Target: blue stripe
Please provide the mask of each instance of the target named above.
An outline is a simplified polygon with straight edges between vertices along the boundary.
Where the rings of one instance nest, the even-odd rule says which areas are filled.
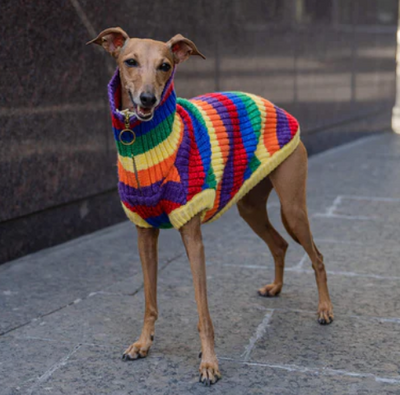
[[[247,156],[248,165],[245,171],[244,176],[244,180],[246,180],[250,177],[252,173],[248,166],[254,156],[257,147],[258,141],[251,121],[248,115],[247,109],[242,97],[234,93],[228,92],[224,92],[224,95],[231,100],[235,104],[237,111],[239,119],[240,124],[240,131],[242,138],[242,140]]]
[[[151,226],[156,227],[160,227],[158,226],[169,224],[170,226],[170,221],[168,216],[166,213],[162,213],[161,215],[154,217],[152,217],[146,218],[146,222],[148,222]]]
[[[233,127],[232,122],[229,111],[226,109],[225,105],[216,98],[204,95],[206,96],[200,96],[196,99],[205,102],[211,105],[215,108],[219,115],[225,127],[229,140],[229,144],[230,146],[227,161],[223,172],[223,176],[221,181],[221,190],[219,206],[217,211],[214,216],[227,204],[230,199],[230,194],[233,187],[234,177],[234,169],[233,158],[234,154],[233,143]],[[219,111],[220,108],[223,111]]]

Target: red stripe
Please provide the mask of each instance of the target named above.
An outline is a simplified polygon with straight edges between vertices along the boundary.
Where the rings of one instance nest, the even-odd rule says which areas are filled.
[[[294,136],[298,130],[299,125],[297,120],[290,114],[283,110],[287,118],[289,126],[291,131],[291,135]]]
[[[179,203],[173,202],[164,199],[159,202],[157,206],[151,207],[143,205],[137,205],[133,206],[126,202],[122,203],[131,211],[136,213],[142,217],[140,218],[146,219],[159,216],[164,213],[168,214],[175,209],[180,207],[182,205]]]
[[[117,117],[113,116],[113,113],[112,115],[112,126],[117,129],[120,130],[125,129],[124,123],[120,121]]]
[[[190,145],[189,157],[188,170],[188,182],[187,197],[187,201],[191,200],[193,196],[202,191],[202,186],[204,185],[205,177],[204,167],[202,161],[196,142],[194,134],[193,125],[192,121],[187,111],[181,106],[177,104],[177,110],[183,121],[185,128],[189,135]]]
[[[168,98],[173,90],[174,88],[174,83],[172,82],[169,87],[166,93],[165,94],[163,99],[158,106],[162,105]]]
[[[219,100],[225,107],[229,112],[230,119],[232,124],[233,132],[233,145],[231,148],[233,151],[233,169],[234,173],[233,175],[234,179],[232,188],[230,194],[231,198],[233,198],[243,184],[244,176],[245,171],[248,165],[248,160],[246,150],[245,150],[240,129],[240,122],[236,106],[233,101],[224,95],[215,93],[209,95]]]

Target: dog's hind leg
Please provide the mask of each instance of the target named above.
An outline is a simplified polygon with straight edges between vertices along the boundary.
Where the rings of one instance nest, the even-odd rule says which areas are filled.
[[[125,351],[122,358],[125,360],[133,360],[146,357],[153,342],[154,338],[154,334],[155,322],[158,316],[157,301],[157,280],[158,258],[157,248],[159,229],[151,228],[148,229],[137,227],[138,235],[138,246],[142,267],[144,283],[145,305],[145,310],[144,321],[142,331],[140,338]]]
[[[268,246],[274,259],[275,267],[275,278],[273,283],[266,285],[258,290],[260,296],[277,296],[281,291],[283,285],[284,267],[284,260],[288,244],[280,234],[275,229],[271,224],[269,220],[266,206],[269,195],[273,187],[271,181],[266,177],[238,202],[238,209],[241,216],[251,228]]]
[[[330,324],[333,320],[333,309],[329,294],[327,283],[327,277],[322,255],[315,245],[310,228],[306,204],[307,155],[304,145],[301,142],[294,152],[275,170],[271,173],[270,177],[272,184],[280,199],[284,223],[295,240],[301,244],[310,258],[315,274],[319,294],[318,317],[319,324]]]

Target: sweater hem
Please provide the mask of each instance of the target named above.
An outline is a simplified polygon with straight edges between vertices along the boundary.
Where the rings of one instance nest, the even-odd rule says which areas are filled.
[[[216,194],[216,191],[213,189],[207,189],[197,194],[188,202],[184,205],[172,211],[169,215],[169,219],[171,223],[175,229],[179,229],[188,222],[195,216],[200,213],[202,222],[207,211],[213,207]]]
[[[293,139],[280,150],[276,152],[273,156],[269,158],[266,163],[262,163],[256,171],[252,175],[249,179],[245,181],[239,190],[233,198],[228,202],[226,206],[213,217],[205,223],[210,223],[216,220],[220,217],[243,197],[263,179],[279,166],[280,164],[292,154],[297,147],[300,141],[300,127],[299,127]]]
[[[144,228],[152,228],[152,226],[143,219],[136,213],[135,213],[130,210],[121,202],[123,208],[129,220],[132,222],[137,226]]]

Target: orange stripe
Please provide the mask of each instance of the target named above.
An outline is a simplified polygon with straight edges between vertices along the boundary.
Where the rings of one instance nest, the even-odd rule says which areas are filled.
[[[280,150],[279,142],[277,136],[277,129],[276,131],[277,123],[277,119],[276,110],[273,104],[267,100],[262,99],[267,114],[266,118],[265,127],[263,133],[264,144],[268,152],[272,155],[276,152]]]
[[[215,108],[209,103],[198,100],[191,100],[194,104],[202,108],[209,118],[215,130],[215,134],[217,138],[218,144],[220,148],[223,161],[224,165],[226,164],[229,154],[229,140],[227,132],[223,122]]]
[[[220,147],[223,164],[225,166],[228,159],[229,154],[230,150],[230,144],[229,137],[223,122],[215,108],[209,103],[198,100],[190,100],[195,104],[203,109],[203,110],[208,116],[214,128],[219,147]],[[203,221],[209,220],[218,210],[220,201],[222,182],[219,182],[217,186],[215,199],[213,207],[207,212],[205,217]]]
[[[146,169],[138,171],[138,178],[142,187],[149,186],[164,178],[168,178],[168,180],[180,182],[180,177],[174,165],[178,149],[172,153],[172,155],[157,164]],[[134,188],[138,188],[136,177],[134,173],[127,170],[123,167],[120,161],[118,161],[118,170],[119,180],[125,184]],[[179,148],[183,139],[183,132],[184,126],[182,121],[181,123],[180,138],[177,147]],[[163,150],[163,148],[160,143],[160,150]]]
[[[214,202],[214,206],[208,211],[207,212],[205,217],[204,218],[203,222],[208,221],[217,211],[219,207],[221,191],[222,182],[221,181],[218,185],[216,192],[216,196]]]
[[[163,183],[164,184],[171,181],[174,182],[180,183],[181,181],[180,175],[175,165],[173,165]]]
[[[172,168],[174,165],[177,153],[183,139],[184,131],[184,126],[183,122],[180,122],[180,133],[179,140],[177,145],[177,149],[168,157],[154,165],[146,169],[138,171],[138,178],[142,187],[149,186],[156,182],[168,177],[170,172],[172,171],[174,180],[180,175],[175,173],[174,173]],[[138,186],[134,172],[129,171],[124,168],[118,159],[118,170],[119,180],[125,184],[130,186],[134,188],[138,188]],[[157,147],[162,151],[165,151],[164,143],[160,143]]]

